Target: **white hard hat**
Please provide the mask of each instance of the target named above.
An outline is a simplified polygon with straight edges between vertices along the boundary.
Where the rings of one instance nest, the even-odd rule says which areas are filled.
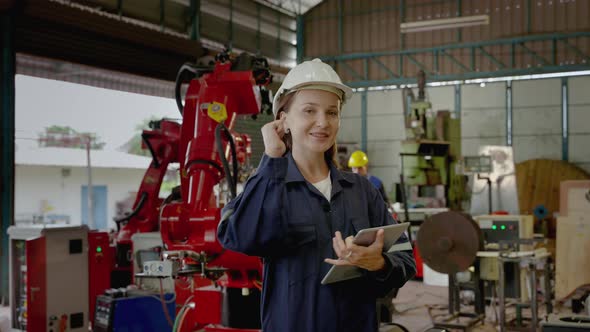
[[[341,79],[331,66],[316,58],[310,61],[303,62],[290,70],[274,97],[273,102],[273,113],[276,118],[278,111],[278,105],[281,98],[290,93],[301,89],[307,86],[312,86],[319,89],[326,86],[326,90],[333,92],[340,91],[343,93],[337,93],[343,102],[344,102],[352,96],[352,89],[342,83]]]

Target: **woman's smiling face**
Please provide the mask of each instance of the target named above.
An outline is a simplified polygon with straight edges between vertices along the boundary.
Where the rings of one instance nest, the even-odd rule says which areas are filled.
[[[292,139],[293,149],[310,152],[323,153],[330,149],[335,143],[340,125],[340,100],[336,94],[327,91],[326,90],[301,90],[296,93],[287,113],[285,114],[286,118],[286,126],[290,131]]]

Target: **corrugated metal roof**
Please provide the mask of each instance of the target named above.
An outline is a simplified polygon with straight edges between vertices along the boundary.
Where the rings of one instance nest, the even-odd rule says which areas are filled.
[[[82,167],[87,167],[87,161],[86,150],[82,149],[63,148],[55,147],[45,147],[41,148],[33,147],[21,147],[17,146],[15,153],[15,165],[43,166]],[[91,166],[94,168],[113,168],[136,169],[148,169],[152,158],[134,155],[128,153],[111,150],[91,150]]]
[[[321,2],[323,0],[260,0],[257,2],[265,3],[269,3],[273,5],[281,8],[293,13],[298,14],[303,14]]]

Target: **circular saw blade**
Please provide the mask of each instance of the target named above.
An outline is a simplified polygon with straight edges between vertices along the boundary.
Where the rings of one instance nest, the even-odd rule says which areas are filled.
[[[417,235],[417,242],[421,257],[426,265],[437,272],[450,274],[466,270],[472,265],[476,257],[477,252],[483,247],[483,237],[480,228],[472,218],[466,214],[452,211],[440,213],[432,216],[421,225]]]

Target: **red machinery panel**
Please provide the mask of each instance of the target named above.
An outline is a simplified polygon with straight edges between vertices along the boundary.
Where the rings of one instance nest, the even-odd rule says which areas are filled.
[[[46,243],[45,238],[39,238],[26,241],[26,271],[27,293],[26,332],[45,331],[45,323],[47,320],[47,305],[46,272],[46,258],[45,251]]]
[[[110,251],[109,234],[106,232],[91,231],[88,235],[88,244],[89,248],[88,252],[89,276],[89,321],[94,323],[94,315],[97,296],[102,294],[111,287],[110,272],[113,266],[113,255]]]

